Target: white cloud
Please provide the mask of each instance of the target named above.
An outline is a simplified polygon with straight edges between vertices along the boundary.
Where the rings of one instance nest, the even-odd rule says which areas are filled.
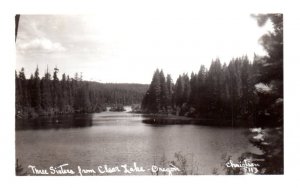
[[[179,74],[185,73],[197,72],[202,64],[209,68],[212,59],[219,57],[222,63],[228,62],[234,57],[246,55],[251,61],[254,53],[258,55],[265,55],[265,52],[257,40],[272,27],[258,27],[256,21],[247,14],[208,14],[197,11],[191,14],[185,14],[179,15],[175,13],[165,14],[165,11],[155,13],[149,12],[140,12],[128,7],[117,14],[110,11],[92,15],[21,15],[18,38],[16,42],[17,46],[18,67],[24,66],[30,72],[34,72],[37,64],[46,66],[51,64],[59,66],[61,71],[71,75],[79,70],[89,77],[106,82],[129,82],[150,83],[153,72],[157,67],[163,69],[165,73],[170,73],[175,81]],[[59,53],[66,50],[66,53]]]
[[[21,41],[18,45],[18,49],[24,52],[33,51],[44,52],[49,53],[58,52],[62,52],[66,50],[61,44],[56,42],[52,42],[52,41],[48,39],[43,37],[44,38],[37,38],[32,40],[28,42],[21,43]]]

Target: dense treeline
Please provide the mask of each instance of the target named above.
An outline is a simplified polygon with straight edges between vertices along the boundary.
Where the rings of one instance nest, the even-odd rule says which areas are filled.
[[[141,84],[114,84],[110,83],[106,84],[96,82],[84,81],[82,80],[82,76],[76,73],[74,78],[70,78],[67,74],[62,74],[62,77],[59,81],[58,74],[58,69],[54,68],[53,76],[47,71],[41,79],[39,75],[39,70],[37,67],[34,74],[28,79],[25,78],[24,67],[20,71],[15,73],[16,97],[16,112],[17,117],[34,117],[40,115],[44,115],[61,114],[78,112],[79,113],[100,112],[107,106],[115,105],[119,104],[124,105],[130,105],[140,102],[148,86]]]
[[[179,75],[179,76],[174,84],[169,74],[166,78],[162,70],[156,70],[149,88],[142,102],[142,109],[147,112],[156,113],[174,113],[177,115],[182,115],[194,117],[219,118],[249,118],[253,116],[253,112],[255,109],[256,97],[254,93],[255,85],[257,78],[259,66],[258,58],[251,64],[247,57],[232,59],[229,65],[224,64],[222,65],[219,59],[213,60],[208,71],[203,65],[198,72],[190,75],[186,74]]]
[[[164,76],[163,70],[156,70],[154,74],[149,88],[142,101],[142,110],[147,113],[170,113],[192,117],[222,119],[249,119],[256,123],[263,125],[279,126],[283,124],[283,33],[282,14],[268,14],[255,16],[260,26],[264,24],[268,19],[273,23],[274,31],[264,35],[260,40],[268,55],[261,57],[255,55],[252,62],[245,56],[237,58],[233,58],[228,64],[224,63],[222,64],[218,58],[211,62],[209,69],[201,66],[199,71],[190,75],[185,73],[179,76],[174,84],[170,75]]]

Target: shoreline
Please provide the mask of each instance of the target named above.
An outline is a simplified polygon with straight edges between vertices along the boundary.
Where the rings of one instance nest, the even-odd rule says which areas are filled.
[[[250,120],[234,119],[233,121],[230,119],[225,119],[197,118],[191,117],[172,115],[174,114],[144,114],[146,118],[146,119],[142,121],[147,124],[161,125],[165,125],[178,124],[178,125],[183,124],[192,124],[208,126],[225,127],[255,127],[252,121]],[[247,126],[238,126],[238,124],[242,124]],[[139,113],[142,114],[144,113]]]
[[[254,126],[254,124],[252,120],[235,119],[233,121],[230,119],[220,119],[214,118],[216,119],[208,118],[200,118],[181,116],[175,115],[173,114],[147,113],[131,111],[123,111],[124,113],[139,114],[140,114],[145,117],[145,119],[141,121],[146,124],[159,126],[170,125],[176,124],[177,125],[191,124],[207,126],[222,127],[242,127],[253,128],[258,126]],[[43,118],[47,117],[51,118],[55,117],[72,115],[81,114],[88,114],[99,113],[106,112],[104,111],[115,113],[113,112],[118,112],[120,111],[116,111],[102,110],[103,111],[87,112],[80,112],[76,111],[72,112],[66,112],[68,113],[63,112],[43,114],[36,114],[35,116],[31,117],[18,117],[18,114],[15,115],[15,119],[22,120],[33,120],[39,118]],[[239,126],[239,124],[243,125],[244,126]]]

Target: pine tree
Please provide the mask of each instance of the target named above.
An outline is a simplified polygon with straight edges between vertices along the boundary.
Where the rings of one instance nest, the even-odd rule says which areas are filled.
[[[36,111],[39,111],[41,108],[41,93],[40,84],[39,71],[38,67],[37,67],[34,74],[32,86],[31,84],[31,97],[32,107],[35,108]]]
[[[222,69],[221,64],[219,59],[214,60],[216,61],[212,61],[210,68],[208,72],[206,83],[207,85],[208,104],[209,102],[208,108],[208,112],[212,115],[217,114],[222,115],[220,114],[221,102],[221,81]]]
[[[16,111],[20,111],[19,110],[21,106],[22,96],[21,90],[22,92],[21,84],[20,80],[17,74],[17,71],[15,71],[15,92],[16,90],[15,97],[16,95],[15,101],[16,107]]]
[[[164,113],[167,109],[167,96],[168,94],[167,85],[163,71],[162,69],[159,74],[160,82],[159,80],[160,86],[160,110],[164,111]]]
[[[48,111],[51,106],[52,102],[51,91],[51,76],[49,72],[48,71],[48,67],[44,76],[41,81],[41,105],[44,110]]]
[[[62,97],[61,101],[62,111],[68,111],[68,95],[67,84],[66,75],[64,72],[62,75],[61,83],[60,81],[61,91],[61,97]]]
[[[173,104],[172,106],[173,101],[174,103],[173,98],[173,89],[174,85],[170,74],[168,74],[167,77],[166,85],[167,89],[167,106],[170,108],[172,108]]]
[[[191,91],[190,84],[190,80],[188,74],[183,74],[182,78],[183,82],[183,97],[182,95],[183,99],[183,103],[187,103],[189,100],[190,93]]]
[[[53,102],[52,104],[54,109],[57,109],[62,110],[62,95],[59,79],[57,73],[58,75],[59,70],[56,66],[54,69],[53,77],[52,88],[51,86],[52,90],[52,102]]]
[[[184,92],[184,86],[183,79],[181,75],[180,74],[176,81],[176,83],[174,89],[174,98],[175,102],[174,100],[176,106],[180,106],[182,105],[184,101],[184,96],[183,98]]]
[[[273,25],[273,31],[266,34],[261,37],[260,41],[262,45],[268,54],[268,56],[262,58],[262,64],[260,72],[264,74],[259,75],[258,79],[259,83],[255,83],[258,85],[260,83],[264,84],[271,88],[272,92],[256,92],[258,96],[259,100],[259,118],[261,122],[264,122],[264,124],[268,124],[276,126],[283,126],[283,14],[266,14],[264,15],[257,15],[256,17],[259,25],[261,26],[265,24],[267,20],[271,21]]]
[[[190,86],[191,90],[188,102],[193,106],[196,106],[197,105],[197,101],[198,85],[198,80],[197,76],[198,77],[196,73],[195,75],[192,71],[190,82]]]
[[[200,69],[197,76],[197,84],[196,103],[196,107],[199,113],[203,115],[204,113],[205,115],[206,111],[208,103],[207,87],[206,83],[207,71],[204,65],[201,65]]]
[[[22,107],[28,107],[30,103],[29,102],[28,91],[27,87],[27,83],[25,75],[25,71],[24,68],[21,68],[21,71],[19,73],[19,77],[18,75],[20,86],[20,97],[21,101],[20,103]]]
[[[154,73],[152,81],[149,88],[149,102],[148,104],[150,111],[155,113],[159,112],[161,105],[161,93],[160,95],[161,91],[160,78],[160,73],[158,69]]]

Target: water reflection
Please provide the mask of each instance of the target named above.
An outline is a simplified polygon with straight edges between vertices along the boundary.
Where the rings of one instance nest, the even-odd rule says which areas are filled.
[[[248,121],[236,120],[233,123],[231,120],[217,119],[204,119],[198,118],[198,119],[181,116],[167,115],[141,115],[145,118],[142,121],[142,122],[149,125],[161,126],[162,125],[175,125],[173,124],[182,125],[190,124],[193,125],[197,125],[220,126],[224,127],[225,126],[230,127],[238,125],[244,127],[249,127],[251,126]]]
[[[24,120],[20,119],[16,119],[16,130],[29,130],[58,129],[79,128],[91,127],[93,124],[92,115],[90,114],[73,114],[75,115],[54,116],[49,117],[49,116],[40,117],[35,119],[30,119]]]
[[[122,125],[124,124],[129,125],[133,122],[141,122],[145,125],[154,126],[179,125],[202,125],[228,127],[232,127],[233,123],[229,120],[198,119],[191,118],[185,117],[181,117],[170,115],[157,115],[141,114],[137,114],[125,112],[101,112],[103,113],[85,114],[57,115],[58,116],[42,116],[35,119],[16,119],[16,130],[33,130],[56,129],[83,128],[94,126],[112,124],[116,124]],[[245,122],[239,122],[239,127],[242,123],[243,127],[251,127]],[[234,123],[237,124],[237,122]]]
[[[227,153],[233,157],[234,161],[244,152],[256,152],[256,149],[250,144],[248,140],[243,134],[244,129],[239,128],[223,127],[202,126],[190,124],[175,124],[168,126],[157,124],[146,124],[147,120],[153,120],[154,116],[135,114],[124,112],[103,112],[92,114],[77,114],[65,116],[41,117],[31,120],[16,120],[16,157],[22,166],[35,165],[40,168],[48,168],[53,165],[57,165],[68,163],[73,170],[78,166],[89,169],[96,168],[100,165],[117,166],[124,164],[132,165],[135,162],[140,165],[146,167],[150,167],[151,165],[168,166],[171,162],[183,169],[189,174],[212,174],[214,168],[220,168],[220,163],[223,162],[220,157],[223,153]]]

